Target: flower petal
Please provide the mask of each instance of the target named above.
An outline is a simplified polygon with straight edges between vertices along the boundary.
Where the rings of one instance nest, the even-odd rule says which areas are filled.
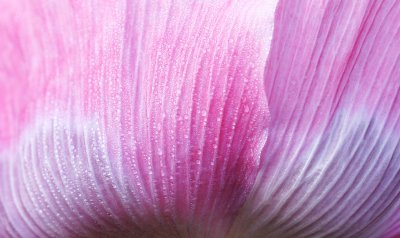
[[[264,153],[263,171],[257,179],[257,188],[244,208],[233,232],[243,231],[249,237],[375,237],[383,234],[398,218],[400,205],[400,45],[400,1],[346,1],[328,0],[294,1],[284,0],[279,3],[276,17],[274,37],[268,64],[266,68],[266,87],[271,115],[271,131]]]
[[[18,128],[2,133],[8,142],[3,142],[0,195],[1,219],[5,221],[0,229],[1,234],[26,237],[39,236],[147,236],[151,237],[172,236],[221,237],[227,230],[235,214],[244,202],[254,182],[261,152],[267,138],[268,120],[268,106],[263,84],[263,72],[271,37],[275,1],[125,1],[21,1],[10,7],[9,18],[2,19],[2,30],[16,35],[5,39],[11,52],[21,51],[26,57],[18,58],[8,66],[4,59],[0,63],[8,69],[7,77],[19,82],[5,81],[0,85],[0,93],[15,87],[19,90],[6,96],[19,103],[18,109],[26,107],[29,112],[23,122],[8,109],[3,113],[9,118],[1,128],[7,128],[18,120]],[[20,99],[25,91],[34,94],[31,104]],[[9,23],[15,15],[17,29]],[[25,48],[16,44],[23,41],[29,42]]]

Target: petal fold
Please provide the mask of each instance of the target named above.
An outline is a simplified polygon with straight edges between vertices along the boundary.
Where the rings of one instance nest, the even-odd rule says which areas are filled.
[[[283,1],[279,3],[276,16],[274,36],[265,75],[265,82],[271,116],[271,132],[263,153],[262,168],[251,197],[243,209],[233,234],[243,232],[251,237],[378,237],[388,231],[398,220],[400,203],[400,40],[400,2],[391,0],[379,1]],[[392,238],[400,234],[395,229]]]

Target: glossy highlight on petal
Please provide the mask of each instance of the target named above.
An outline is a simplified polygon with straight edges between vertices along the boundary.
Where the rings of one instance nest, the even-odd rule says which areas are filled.
[[[273,30],[273,19],[276,2],[271,0],[245,1],[34,1],[18,0],[11,3],[0,1],[5,13],[0,17],[1,46],[0,77],[0,140],[0,236],[12,237],[223,237],[226,233],[253,186],[260,162],[261,152],[267,140],[269,116],[267,97],[264,88],[263,74]]]

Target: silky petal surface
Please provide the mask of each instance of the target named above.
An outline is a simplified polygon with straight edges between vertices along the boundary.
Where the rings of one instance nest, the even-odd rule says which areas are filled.
[[[400,2],[391,0],[375,1],[361,1],[317,0],[297,1],[281,0],[276,15],[274,37],[265,74],[265,84],[271,116],[271,129],[267,144],[263,152],[263,165],[257,180],[256,188],[241,212],[241,216],[231,236],[264,237],[379,237],[391,230],[387,237],[394,237],[400,235],[397,224],[400,210],[400,57]]]
[[[261,153],[267,139],[269,114],[263,79],[263,74],[271,40],[275,1],[31,1],[20,0],[16,1],[1,1],[0,36],[0,236],[8,237],[223,237],[252,188],[260,162]]]

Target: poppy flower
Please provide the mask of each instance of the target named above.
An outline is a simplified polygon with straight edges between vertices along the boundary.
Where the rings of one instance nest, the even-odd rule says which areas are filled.
[[[0,0],[0,237],[227,237],[231,238],[300,237],[396,237],[400,235],[400,2],[396,0],[343,1],[339,0],[224,0],[132,1],[22,0],[12,1]]]

